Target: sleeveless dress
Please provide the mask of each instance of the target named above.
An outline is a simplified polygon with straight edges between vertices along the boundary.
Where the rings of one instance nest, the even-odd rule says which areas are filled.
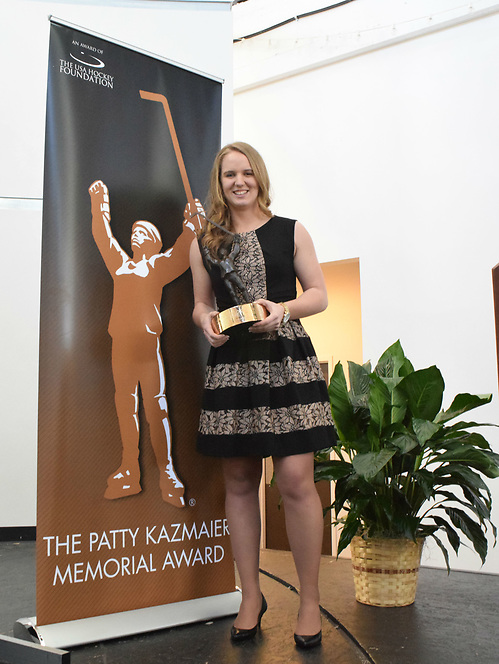
[[[310,339],[299,320],[290,320],[273,333],[255,334],[243,330],[231,336],[227,342],[218,348],[211,347],[207,364],[197,446],[204,455],[222,457],[249,456],[285,456],[317,451],[332,446],[336,439],[326,384]],[[296,277],[293,264],[295,220],[275,216],[256,230],[240,234],[240,251],[234,261],[235,267],[252,299],[264,298],[276,302],[291,300],[296,297]],[[209,272],[219,311],[234,306],[217,267],[211,267],[204,261]]]

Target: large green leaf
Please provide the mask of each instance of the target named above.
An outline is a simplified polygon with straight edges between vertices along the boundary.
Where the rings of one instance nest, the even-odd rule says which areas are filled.
[[[399,384],[404,379],[400,378],[393,381],[393,385],[387,385],[391,393],[391,421],[395,424],[404,422],[408,406],[408,400],[406,394],[398,389]],[[384,382],[387,383],[386,379]]]
[[[499,425],[492,423],[481,423],[473,421],[460,421],[449,426],[441,426],[441,430],[443,435],[448,435],[453,432],[458,432],[469,429],[480,427],[496,427]],[[438,415],[435,421],[438,425],[443,423],[438,422]]]
[[[337,551],[337,556],[350,544],[352,539],[357,533],[361,527],[361,520],[353,518],[346,522],[343,526],[338,542]]]
[[[316,463],[320,463],[325,461],[329,461],[331,453],[334,449],[330,447],[329,448],[325,448],[314,453],[314,462]],[[340,455],[340,459],[341,457],[341,453]]]
[[[337,555],[339,555],[350,543],[352,539],[362,528],[362,521],[361,516],[365,501],[361,501],[354,507],[349,510],[347,516],[343,521],[343,525],[338,542]]]
[[[481,395],[474,395],[466,393],[456,395],[450,407],[446,410],[441,412],[436,419],[437,422],[442,423],[446,422],[454,418],[463,413],[485,404],[490,403],[492,396],[491,394]]]
[[[344,509],[350,506],[355,510],[360,510],[360,515],[365,508],[376,496],[375,487],[369,482],[357,474],[353,474],[337,480],[335,487],[335,497],[333,505],[336,516]]]
[[[436,469],[433,474],[435,481],[435,486],[461,487],[459,488],[467,487],[476,491],[480,491],[485,493],[487,497],[487,501],[491,502],[491,495],[489,489],[479,474],[475,472],[469,467],[457,464],[448,464]]]
[[[475,468],[488,477],[493,478],[499,477],[499,467],[496,454],[486,450],[477,449],[468,445],[458,444],[457,446],[429,459],[428,465],[435,463],[441,463],[445,461],[451,461]]]
[[[418,441],[416,437],[409,432],[396,435],[390,439],[390,444],[398,448],[400,453],[404,455],[406,454],[418,446]]]
[[[415,434],[420,445],[424,446],[427,441],[435,434],[439,431],[441,427],[431,421],[424,419],[415,418],[412,419],[412,426]]]
[[[444,389],[444,382],[441,373],[435,365],[426,369],[419,370],[409,374],[402,380],[397,389],[406,395],[408,402],[408,407],[412,417],[425,420],[433,421],[441,408]]]
[[[439,432],[428,441],[428,446],[436,450],[441,448],[445,449],[450,448],[457,442],[479,447],[486,450],[491,450],[490,445],[483,435],[476,432],[470,432],[465,429],[466,426],[470,427],[483,426],[495,426],[495,425],[460,422],[460,426],[452,427],[448,427],[442,426]]]
[[[336,517],[338,517],[339,513],[344,509],[345,505],[348,501],[350,494],[349,485],[346,478],[342,478],[337,481],[335,487],[333,506],[335,513]]]
[[[448,574],[450,574],[450,564],[448,552],[446,548],[440,539],[433,533],[430,535],[436,543],[440,549],[444,557],[447,569]]]
[[[379,473],[395,454],[396,449],[385,448],[377,452],[371,452],[364,454],[357,454],[353,460],[353,465],[356,472],[362,477],[367,480],[371,479]]]
[[[491,514],[491,501],[483,497],[480,493],[469,487],[463,486],[462,490],[465,497],[468,502],[472,507],[473,511],[483,520],[490,520]]]
[[[450,462],[446,462],[432,471],[436,477],[442,477],[446,476],[457,483],[460,483],[462,479],[466,483],[478,489],[487,489],[487,486],[482,477],[468,466]],[[439,461],[439,457],[434,460]]]
[[[349,504],[353,504],[354,507],[369,501],[375,493],[374,487],[356,474],[343,477],[337,480],[335,487],[335,497],[333,505],[336,516]]]
[[[388,348],[381,356],[374,370],[377,375],[383,378],[393,378],[399,376],[407,375],[413,369],[411,364],[405,355],[399,340],[398,340]]]
[[[430,498],[434,495],[435,489],[435,484],[437,479],[435,475],[429,471],[425,469],[420,469],[413,474],[413,477],[418,486],[420,487],[423,492],[426,499]]]
[[[432,536],[435,532],[439,530],[438,526],[432,522],[432,524],[428,523],[420,523],[417,532],[417,536],[425,538],[426,537]]]
[[[389,531],[393,515],[393,506],[388,496],[378,493],[365,503],[362,510],[359,514],[363,523],[363,527],[368,529],[372,533],[373,525],[378,535],[380,531]]]
[[[331,377],[328,390],[330,398],[332,415],[340,439],[344,442],[352,442],[357,440],[362,434],[362,432],[357,424],[354,409],[350,400],[346,381],[343,369],[342,364],[338,362]]]
[[[366,404],[370,385],[370,363],[363,365],[348,361],[349,374],[350,392],[351,399],[362,402],[364,399]]]
[[[314,471],[314,478],[315,482],[323,480],[332,481],[336,481],[347,476],[353,472],[353,467],[349,462],[337,460],[330,460],[317,463],[315,464]]]
[[[420,524],[420,519],[411,515],[405,514],[399,514],[394,521],[393,525],[394,527],[393,531],[402,536],[415,541],[417,536]]]
[[[460,436],[456,439],[466,444],[481,448],[481,449],[490,450],[490,445],[483,435],[482,435],[477,432],[471,432],[463,431]]]
[[[436,497],[444,497],[446,501],[439,501],[443,504],[444,502],[457,503],[472,511],[478,518],[481,524],[490,519],[490,511],[482,497],[478,494],[474,494],[464,487],[462,488],[465,499],[461,499],[454,493],[440,490],[436,492]]]
[[[441,528],[445,530],[448,540],[457,555],[459,550],[460,544],[460,539],[459,535],[453,527],[446,521],[442,518],[438,516],[432,516],[435,523]]]
[[[474,521],[463,510],[446,507],[445,511],[451,520],[452,524],[457,528],[461,530],[472,543],[475,550],[480,557],[483,563],[485,562],[488,546],[487,540],[479,525]]]
[[[370,428],[374,430],[378,436],[382,433],[384,427],[391,423],[391,396],[387,387],[379,377],[372,373],[368,403],[371,416]]]

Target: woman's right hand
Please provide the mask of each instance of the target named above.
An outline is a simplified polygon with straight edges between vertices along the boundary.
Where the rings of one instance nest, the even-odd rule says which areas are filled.
[[[229,340],[229,336],[224,334],[218,334],[215,330],[213,326],[213,319],[219,313],[216,311],[212,311],[202,316],[201,324],[201,328],[205,337],[212,347],[220,347]]]
[[[190,254],[190,262],[193,281],[194,298],[195,304],[193,312],[193,319],[196,325],[202,330],[205,337],[212,347],[219,347],[228,341],[229,337],[223,334],[217,334],[213,326],[213,318],[219,313],[212,308],[216,307],[214,294],[212,289],[210,276],[204,266],[199,248],[197,239],[194,239],[191,245]]]

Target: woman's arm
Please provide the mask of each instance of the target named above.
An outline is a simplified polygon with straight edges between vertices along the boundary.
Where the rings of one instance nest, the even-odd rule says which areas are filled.
[[[288,303],[291,319],[300,318],[316,314],[326,309],[328,302],[327,291],[324,278],[315,250],[312,238],[303,225],[297,222],[295,226],[295,251],[294,264],[296,275],[304,292],[298,298]]]
[[[212,318],[218,314],[215,307],[215,299],[209,275],[204,266],[199,248],[197,238],[191,243],[190,254],[190,263],[193,282],[194,300],[193,318],[194,322],[203,332],[210,345],[217,347],[222,345],[230,338],[225,334],[217,334],[212,327]]]

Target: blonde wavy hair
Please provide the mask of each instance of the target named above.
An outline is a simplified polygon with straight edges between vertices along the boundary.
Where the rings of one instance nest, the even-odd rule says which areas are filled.
[[[210,177],[210,187],[208,196],[207,217],[229,231],[233,231],[230,211],[224,195],[221,183],[221,173],[222,161],[227,154],[233,151],[239,152],[247,157],[259,188],[257,200],[259,208],[266,216],[272,216],[269,206],[271,202],[270,193],[270,183],[268,173],[263,159],[256,149],[244,142],[234,142],[221,148],[215,158]],[[206,223],[200,233],[202,243],[214,256],[221,246],[228,243],[228,235],[212,224]]]

